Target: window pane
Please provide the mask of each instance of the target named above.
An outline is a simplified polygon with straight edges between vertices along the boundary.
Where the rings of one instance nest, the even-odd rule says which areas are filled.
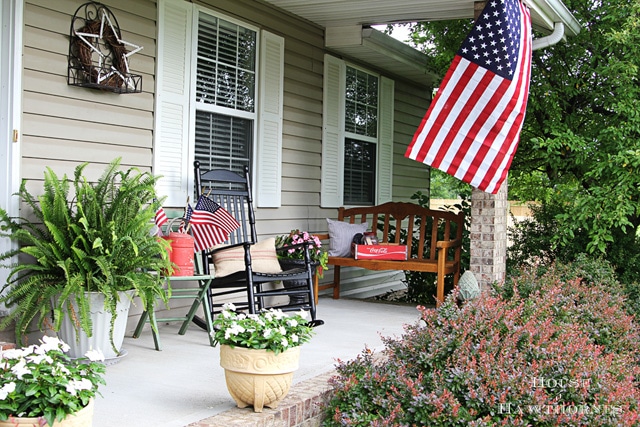
[[[345,204],[354,205],[374,205],[375,197],[376,144],[360,141],[348,138],[345,142],[344,188],[344,200]]]
[[[347,67],[346,74],[345,113],[345,129],[347,132],[370,137],[377,137],[378,78],[375,76],[351,67]]]
[[[196,111],[195,138],[195,160],[200,161],[203,169],[210,169],[219,168],[232,170],[242,175],[244,166],[250,166],[251,145],[253,130],[253,122],[250,120],[202,111]]]
[[[256,32],[218,18],[202,13],[199,19],[196,94],[197,101],[242,111],[254,112],[255,104]]]

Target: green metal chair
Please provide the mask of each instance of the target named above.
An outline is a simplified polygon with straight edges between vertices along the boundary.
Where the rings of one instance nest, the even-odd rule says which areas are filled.
[[[213,336],[211,334],[213,327],[210,304],[208,296],[209,290],[215,275],[202,273],[206,270],[202,265],[202,261],[203,257],[196,253],[194,258],[195,266],[193,276],[169,276],[165,278],[170,291],[169,301],[183,299],[192,300],[191,307],[185,316],[179,316],[157,317],[155,312],[150,312],[144,311],[141,315],[132,338],[138,338],[141,334],[145,323],[150,322],[152,333],[156,350],[160,351],[161,347],[158,326],[158,322],[171,322],[182,321],[182,325],[178,333],[181,335],[185,334],[191,322],[194,322],[208,332],[210,345],[214,346]],[[203,309],[204,319],[197,317],[196,314],[201,305]],[[191,284],[191,286],[183,287],[172,286],[181,283]],[[170,308],[167,312],[171,312]]]

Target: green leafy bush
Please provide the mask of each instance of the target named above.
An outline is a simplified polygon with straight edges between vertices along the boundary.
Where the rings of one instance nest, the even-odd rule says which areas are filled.
[[[377,361],[367,349],[357,359],[340,364],[332,383],[335,393],[328,405],[325,426],[385,426],[389,425],[452,426],[557,426],[629,426],[638,424],[640,393],[638,382],[640,367],[636,353],[640,343],[640,336],[633,318],[625,312],[621,287],[610,289],[609,272],[593,269],[594,265],[550,267],[546,272],[528,271],[479,299],[458,308],[453,294],[436,311],[420,307],[423,323],[407,326],[402,338],[384,338],[388,360]],[[573,275],[579,269],[593,274],[587,281]]]

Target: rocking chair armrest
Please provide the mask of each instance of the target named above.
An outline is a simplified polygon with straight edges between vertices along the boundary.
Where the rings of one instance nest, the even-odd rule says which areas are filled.
[[[242,242],[244,243],[239,243],[227,245],[219,247],[209,249],[204,253],[208,256],[210,256],[215,253],[227,250],[235,249],[236,248],[246,246],[250,246],[251,244],[252,243]]]

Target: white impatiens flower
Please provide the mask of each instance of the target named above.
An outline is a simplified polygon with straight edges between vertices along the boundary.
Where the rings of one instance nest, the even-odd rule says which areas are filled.
[[[231,336],[235,336],[244,332],[245,332],[245,328],[238,324],[234,322],[225,332],[225,339],[229,339]]]
[[[281,326],[278,328],[278,332],[282,335],[286,335],[287,332],[285,327],[283,326]]]
[[[25,360],[24,358],[20,360],[19,359],[18,363],[13,366],[12,366],[11,370],[14,375],[19,379],[23,379],[24,375],[31,373],[31,371],[27,365]]]
[[[15,382],[10,382],[5,384],[0,388],[0,400],[3,400],[7,398],[9,394],[16,390],[16,386]]]
[[[292,318],[287,320],[288,325],[292,327],[296,327],[298,324],[298,323],[294,318],[293,320]]]
[[[281,345],[285,348],[286,348],[290,345],[289,344],[287,339],[283,337],[281,341]]]
[[[39,364],[44,362],[48,364],[52,364],[53,362],[52,358],[46,354],[33,354],[25,357],[26,361],[30,363],[32,363]]]
[[[66,391],[75,396],[77,393],[77,391],[85,390],[89,390],[92,388],[92,384],[90,380],[84,378],[80,380],[71,380],[66,386]]]
[[[263,335],[264,338],[269,338],[272,334],[273,330],[270,328],[268,328],[264,330]]]
[[[235,312],[236,310],[236,306],[232,303],[224,303],[223,306],[223,310],[227,311],[231,311]]]
[[[9,349],[7,350],[3,350],[1,354],[3,359],[19,359],[23,357],[27,354],[29,354],[23,349]]]
[[[85,357],[92,361],[103,362],[105,359],[103,352],[99,349],[95,350],[90,350],[85,353]]]
[[[296,334],[292,334],[290,338],[292,343],[298,343],[299,339],[298,335]]]
[[[48,336],[44,336],[41,341],[43,343],[35,349],[38,354],[43,354],[51,350],[56,350],[60,351],[65,352],[69,351],[69,345],[60,340],[56,337]]]
[[[301,317],[306,320],[309,316],[309,314],[308,312],[304,310],[301,310],[295,313]]]

